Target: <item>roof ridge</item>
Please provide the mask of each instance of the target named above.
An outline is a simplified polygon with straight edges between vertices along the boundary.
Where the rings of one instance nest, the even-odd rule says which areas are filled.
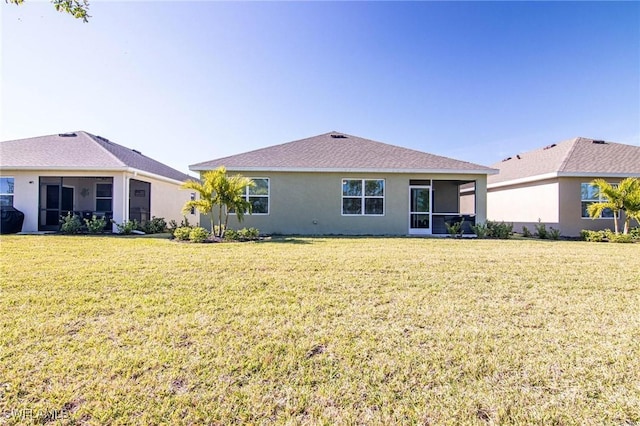
[[[83,133],[89,137],[95,143],[105,152],[110,156],[113,158],[123,166],[126,167],[130,167],[125,162],[110,151],[106,148],[97,136],[85,131],[77,131],[77,133]],[[118,145],[113,142],[109,141],[111,143]]]
[[[582,137],[577,137],[573,139],[571,148],[570,149],[565,156],[557,171],[559,172],[563,171],[576,148],[578,144],[579,141],[583,139]]]

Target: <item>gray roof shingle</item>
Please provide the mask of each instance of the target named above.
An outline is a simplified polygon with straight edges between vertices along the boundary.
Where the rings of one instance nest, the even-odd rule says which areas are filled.
[[[492,174],[494,170],[484,166],[387,144],[337,132],[330,132],[321,135],[256,150],[240,154],[190,165],[191,170],[208,170],[223,166],[230,170],[317,171],[362,171],[417,172],[447,172]]]
[[[192,177],[144,155],[139,152],[114,143],[105,138],[82,131],[0,142],[0,167],[5,169],[14,168],[72,170],[125,170],[130,168],[154,174],[178,181],[184,181]]]
[[[595,140],[586,138],[578,137],[531,151],[519,154],[492,165],[492,167],[500,170],[499,174],[488,177],[488,184],[493,185],[528,178],[535,180],[535,176],[542,176],[556,173],[564,176],[592,174],[595,178],[599,175],[606,176],[617,175],[621,177],[630,176],[640,176],[640,147],[636,146]]]

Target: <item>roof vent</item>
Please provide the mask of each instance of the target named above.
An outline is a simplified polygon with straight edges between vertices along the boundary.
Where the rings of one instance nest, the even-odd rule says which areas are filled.
[[[139,151],[135,149],[132,149],[132,151],[138,154],[142,155],[143,154]]]
[[[57,135],[60,137],[76,137],[77,135],[77,134],[72,132],[70,133],[63,133]]]
[[[502,160],[502,162],[504,162],[508,161],[512,159],[512,157],[508,157]]]
[[[593,140],[592,143],[595,144],[605,144],[607,143],[603,140]]]
[[[340,134],[331,134],[331,136],[332,138],[341,139],[347,138],[347,136]]]
[[[542,149],[547,150],[553,148],[558,145],[554,144],[556,143],[543,147],[545,148]]]

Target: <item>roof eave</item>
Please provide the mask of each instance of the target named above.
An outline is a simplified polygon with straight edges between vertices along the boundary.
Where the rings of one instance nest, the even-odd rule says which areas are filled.
[[[492,175],[500,172],[496,169],[435,169],[413,168],[333,168],[329,167],[325,168],[321,167],[254,167],[226,166],[226,171],[279,172],[320,173],[381,173],[404,174],[476,174]],[[188,168],[193,171],[206,171],[213,170],[219,166],[192,165]]]
[[[553,172],[549,173],[508,180],[494,183],[489,183],[487,186],[488,189],[498,188],[502,187],[515,185],[540,181],[562,177],[587,177],[595,179],[596,178],[617,178],[636,177],[640,177],[640,173],[609,173],[587,172]]]
[[[168,177],[149,172],[144,170],[133,168],[128,168],[126,171],[134,174],[134,176],[137,175],[146,176],[154,179],[163,181],[174,184],[181,185],[185,182],[190,179],[197,180],[197,178],[186,175],[188,178],[184,180],[178,180]]]
[[[106,171],[121,172],[127,171],[130,169],[124,166],[120,167],[98,167],[76,166],[20,166],[4,165],[0,166],[0,170],[4,171],[7,170],[24,170],[43,171],[41,170],[50,171],[100,171],[102,172]]]

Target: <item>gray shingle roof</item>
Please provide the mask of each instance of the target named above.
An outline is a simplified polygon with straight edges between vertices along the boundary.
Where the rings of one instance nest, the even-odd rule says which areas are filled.
[[[337,132],[330,132],[321,135],[256,150],[240,154],[195,164],[190,166],[191,170],[208,170],[223,166],[230,170],[319,171],[359,171],[420,172],[442,172],[475,173],[490,174],[496,171],[484,166],[387,144]]]
[[[590,174],[596,177],[617,175],[621,177],[632,176],[640,176],[640,147],[630,145],[601,141],[586,138],[578,137],[528,152],[516,155],[491,166],[500,170],[499,174],[488,177],[488,185],[503,183],[515,180],[530,178],[552,174],[581,176]]]
[[[114,143],[104,138],[82,131],[0,142],[0,168],[6,168],[73,170],[126,170],[130,168],[154,174],[178,181],[184,181],[192,178],[188,175],[180,172],[164,164],[145,156],[139,152]]]

